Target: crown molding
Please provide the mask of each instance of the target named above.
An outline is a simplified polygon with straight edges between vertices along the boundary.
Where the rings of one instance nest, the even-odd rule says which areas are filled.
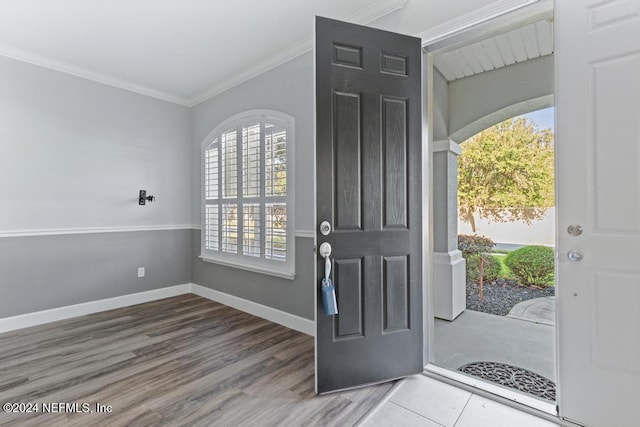
[[[313,48],[313,37],[307,37],[291,45],[276,56],[255,66],[212,88],[190,99],[190,105],[195,106],[221,93],[247,81],[276,67],[294,59],[312,50]],[[359,12],[343,19],[349,22],[362,25],[370,23],[402,8],[406,5],[408,0],[380,0]]]
[[[0,56],[2,56],[35,65],[84,79],[136,93],[146,96],[177,104],[184,106],[191,106],[189,99],[183,97],[177,96],[124,80],[108,76],[79,67],[74,66],[61,61],[53,60],[44,56],[33,54],[20,49],[9,47],[5,45],[0,45]]]
[[[193,107],[221,93],[291,60],[313,49],[313,37],[307,37],[291,45],[275,56],[239,74],[228,80],[192,97],[185,97],[161,91],[125,80],[116,78],[49,58],[0,44],[0,56],[3,56],[81,78],[147,96],[183,106]],[[368,24],[404,7],[408,0],[379,0],[357,13],[342,19],[357,24]]]

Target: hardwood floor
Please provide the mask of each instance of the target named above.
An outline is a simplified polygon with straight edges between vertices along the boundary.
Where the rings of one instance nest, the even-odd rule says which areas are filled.
[[[174,426],[223,426],[354,425],[390,390],[391,383],[322,396],[314,395],[314,350],[312,337],[194,295],[180,296],[7,333],[0,334],[0,405],[7,402],[31,404],[39,403],[39,413],[23,414],[0,412],[0,425],[41,426],[86,426],[90,425],[131,426],[169,425]],[[57,403],[78,403],[77,411],[90,410],[94,413],[65,413]],[[112,406],[111,412],[96,413],[96,403]],[[43,413],[43,409],[59,411]]]

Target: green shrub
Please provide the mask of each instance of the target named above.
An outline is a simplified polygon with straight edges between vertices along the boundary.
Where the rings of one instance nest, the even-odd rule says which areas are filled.
[[[484,257],[483,272],[483,281],[488,282],[492,282],[498,279],[501,269],[500,262],[493,256]],[[466,280],[472,282],[479,282],[479,262],[480,258],[477,254],[466,258]]]
[[[526,246],[512,252],[506,256],[505,263],[509,268],[515,277],[523,284],[545,286],[551,284],[554,279],[554,251],[551,247],[537,246]]]

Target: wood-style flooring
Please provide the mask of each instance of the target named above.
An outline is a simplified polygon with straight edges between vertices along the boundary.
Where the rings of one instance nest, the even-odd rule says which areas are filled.
[[[391,389],[391,383],[321,396],[314,395],[314,350],[312,337],[194,295],[180,296],[6,333],[0,335],[0,403],[39,404],[39,413],[21,414],[0,412],[0,425],[39,426],[241,426],[355,425]],[[93,413],[60,413],[61,404],[67,403],[88,404]],[[96,403],[112,406],[111,412],[96,413]],[[59,413],[42,413],[44,403]]]

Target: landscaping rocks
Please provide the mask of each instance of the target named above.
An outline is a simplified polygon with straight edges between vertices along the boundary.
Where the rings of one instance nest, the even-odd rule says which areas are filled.
[[[553,286],[542,288],[518,285],[512,280],[498,279],[496,282],[484,283],[483,288],[483,301],[479,302],[479,287],[477,283],[471,282],[467,282],[467,309],[497,315],[504,316],[508,314],[513,306],[520,302],[535,298],[553,296],[555,295],[555,288]]]

